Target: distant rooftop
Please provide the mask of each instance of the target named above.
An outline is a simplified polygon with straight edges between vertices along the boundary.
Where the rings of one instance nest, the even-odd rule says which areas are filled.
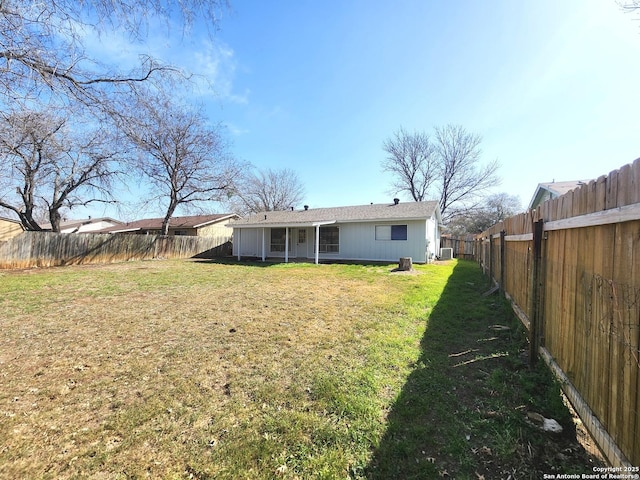
[[[108,217],[89,217],[85,219],[64,220],[60,222],[60,230],[69,232],[70,231],[76,232],[81,231],[88,231],[96,228],[100,228],[100,224],[121,224],[124,222]],[[45,230],[50,230],[52,227],[50,223],[44,223],[40,226]],[[94,228],[88,227],[95,224]]]
[[[529,205],[529,209],[535,208],[542,203],[547,200],[561,196],[583,185],[587,184],[592,180],[576,180],[572,181],[554,182],[556,181],[541,183],[538,185]]]
[[[184,228],[199,228],[211,223],[233,218],[235,214],[224,213],[224,214],[197,215],[193,216],[172,217],[169,222],[169,229]],[[101,233],[110,233],[127,232],[141,230],[160,230],[163,222],[164,218],[161,217],[145,219],[124,223],[122,225],[111,227],[101,230]]]

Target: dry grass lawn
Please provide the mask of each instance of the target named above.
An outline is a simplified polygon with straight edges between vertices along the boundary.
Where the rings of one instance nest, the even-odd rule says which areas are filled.
[[[85,266],[0,273],[0,478],[295,478],[314,471],[314,478],[357,477],[369,460],[371,448],[383,434],[385,409],[393,400],[405,379],[412,359],[418,357],[425,320],[409,314],[399,300],[410,287],[423,285],[438,269],[450,272],[450,267],[426,266],[419,276],[391,275],[387,266],[295,265],[258,266],[187,261],[149,261],[100,266]],[[438,276],[435,289],[442,289],[448,274]]]

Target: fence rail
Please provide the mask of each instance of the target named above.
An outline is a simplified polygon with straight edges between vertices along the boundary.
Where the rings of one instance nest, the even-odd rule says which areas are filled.
[[[640,464],[640,159],[635,162],[555,199],[546,202],[535,210],[510,218],[494,226],[476,238],[476,259],[511,301],[515,312],[529,331],[532,362],[540,355],[557,371],[565,384],[565,392],[611,463],[615,465]]]
[[[459,238],[448,235],[443,235],[441,238],[441,248],[452,248],[454,258],[459,258],[471,260],[475,259],[476,255],[476,244],[474,236]]]
[[[89,264],[160,258],[187,258],[196,256],[209,258],[231,253],[229,238],[223,237],[171,236],[120,234],[65,234],[49,232],[25,232],[5,242],[0,242],[0,269],[8,269],[57,266],[75,264]]]

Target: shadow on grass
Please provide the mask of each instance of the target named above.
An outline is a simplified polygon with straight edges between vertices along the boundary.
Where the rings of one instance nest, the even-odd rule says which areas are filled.
[[[549,457],[567,446],[557,444],[547,445],[547,439],[526,421],[527,410],[532,409],[560,420],[569,433],[563,440],[575,444],[575,428],[571,439],[572,418],[561,399],[560,392],[548,371],[532,371],[527,368],[520,350],[525,346],[524,333],[506,301],[495,295],[486,297],[482,295],[490,286],[475,262],[459,260],[427,322],[427,327],[421,342],[421,355],[388,414],[386,431],[365,471],[366,479],[497,478],[539,478],[536,472],[545,471],[555,460]],[[569,469],[580,470],[582,457],[575,460],[557,460]],[[510,327],[501,330],[490,327],[498,324]]]
[[[481,330],[486,331],[488,303],[481,295],[487,284],[476,265],[472,262],[458,261],[437,303],[429,315],[427,328],[421,342],[421,355],[401,392],[388,415],[386,432],[375,452],[365,477],[372,479],[403,478],[438,478],[448,467],[441,454],[455,455],[455,443],[465,443],[467,433],[463,424],[455,418],[459,413],[455,380],[451,376],[452,363],[449,355],[458,353],[467,349],[469,337]],[[451,445],[451,436],[460,440]]]

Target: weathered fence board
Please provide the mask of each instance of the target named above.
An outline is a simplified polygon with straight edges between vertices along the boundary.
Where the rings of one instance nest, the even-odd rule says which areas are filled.
[[[454,258],[462,258],[471,260],[475,258],[476,254],[475,250],[476,246],[475,238],[473,237],[458,238],[447,235],[443,235],[441,238],[441,248],[452,248]]]
[[[195,256],[213,256],[230,254],[229,239],[221,237],[172,236],[119,234],[64,234],[49,232],[25,232],[14,238],[0,244],[0,269],[46,267],[76,264],[103,263],[160,258],[187,258]]]
[[[476,259],[495,281],[499,282],[525,325],[534,328],[534,316],[539,317],[539,337],[532,331],[532,340],[539,339],[541,351],[546,351],[580,397],[580,401],[598,421],[589,423],[600,425],[607,432],[598,432],[597,437],[603,439],[603,449],[613,464],[640,464],[640,159],[567,194],[544,203],[536,210],[505,220],[476,237]],[[533,226],[541,220],[543,228],[539,269],[535,260]],[[502,247],[499,240],[502,231],[505,241]],[[534,346],[531,354],[537,356],[538,348]]]

